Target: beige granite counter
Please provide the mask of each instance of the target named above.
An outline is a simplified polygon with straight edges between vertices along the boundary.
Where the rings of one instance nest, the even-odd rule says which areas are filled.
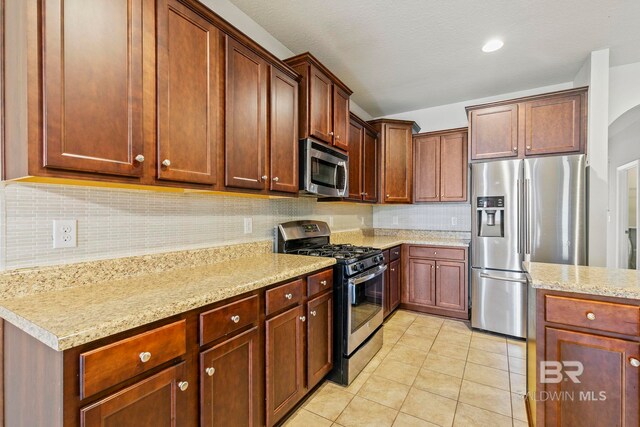
[[[524,263],[524,267],[531,279],[531,284],[533,288],[580,293],[584,294],[634,299],[640,299],[640,273],[636,270],[613,269],[598,267],[537,263]]]
[[[39,292],[17,297],[2,299],[0,303],[0,317],[56,350],[64,350],[216,302],[333,265],[335,259],[266,253],[187,268],[180,268],[129,277],[118,280]]]
[[[377,229],[372,232],[366,233],[340,233],[332,236],[331,241],[334,243],[350,243],[355,245],[368,246],[381,249],[386,249],[403,244],[414,244],[427,245],[468,247],[470,240],[470,234],[463,232],[423,231],[417,230],[399,230]]]

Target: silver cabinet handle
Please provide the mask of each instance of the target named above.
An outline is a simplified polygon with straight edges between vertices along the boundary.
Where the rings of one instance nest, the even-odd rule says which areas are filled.
[[[316,317],[317,312],[314,310],[315,311],[311,311],[310,314],[314,317]]]
[[[240,316],[238,315],[233,315],[235,316],[231,316],[231,320],[235,323],[239,323],[240,319]]]
[[[140,154],[135,157],[135,160],[140,163],[144,162],[145,158],[144,155]]]
[[[331,131],[327,134],[330,136],[333,136],[334,134],[335,133]]]
[[[340,137],[339,135],[338,135],[336,135],[336,139],[338,139],[339,141]]]
[[[306,320],[306,317],[305,316],[301,316],[299,319],[303,322],[307,321]]]
[[[521,279],[504,277],[500,277],[494,276],[484,273],[480,273],[480,277],[482,278],[496,280],[511,282],[522,283],[527,283],[527,279]]]
[[[182,391],[184,392],[185,391],[188,389],[189,383],[186,381],[182,381],[178,383],[178,388]]]
[[[526,146],[527,151],[528,150],[531,150],[531,146]]]
[[[268,178],[268,176],[266,175],[264,175],[260,178],[264,181],[266,181]]]
[[[394,272],[395,270],[395,268],[390,269],[391,272]]]
[[[162,161],[162,166],[167,167],[169,167],[171,165],[171,161],[168,159],[166,159]]]
[[[518,148],[517,150],[517,147],[513,147],[513,152],[517,152]]]
[[[394,255],[399,255],[399,252],[398,251],[394,251]]]
[[[326,286],[327,285],[327,281],[326,280],[322,280],[321,282],[320,280],[320,284],[323,286]]]
[[[592,321],[596,319],[596,315],[592,312],[588,312],[586,315],[587,319]]]
[[[289,300],[293,299],[292,298],[292,294],[290,293],[286,294],[285,293],[285,298]]]
[[[149,361],[151,357],[151,354],[152,353],[144,351],[146,352],[141,352],[139,355],[140,360],[144,363],[148,362]]]
[[[390,196],[390,194],[386,194],[386,197],[389,198]]]
[[[277,176],[273,178],[272,181],[275,182],[279,182],[279,176],[278,178]]]
[[[215,372],[215,368],[213,367],[209,367],[205,369],[206,374],[209,376],[213,376]]]
[[[639,360],[635,358],[631,357],[629,360],[630,364],[634,367],[640,367],[640,360]]]
[[[438,252],[434,251],[434,255],[437,255],[437,253]]]

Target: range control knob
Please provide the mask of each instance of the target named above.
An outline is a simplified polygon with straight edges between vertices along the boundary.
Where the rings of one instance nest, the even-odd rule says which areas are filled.
[[[357,266],[355,267],[359,270],[357,271],[363,271],[364,269],[364,265],[363,263],[359,263],[355,265]]]

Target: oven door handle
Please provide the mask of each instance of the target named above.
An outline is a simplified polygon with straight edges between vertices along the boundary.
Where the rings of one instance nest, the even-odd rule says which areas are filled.
[[[357,285],[372,279],[380,275],[386,270],[387,270],[387,265],[380,265],[382,266],[378,266],[378,268],[375,272],[362,276],[358,276],[349,280],[348,283],[353,286]]]

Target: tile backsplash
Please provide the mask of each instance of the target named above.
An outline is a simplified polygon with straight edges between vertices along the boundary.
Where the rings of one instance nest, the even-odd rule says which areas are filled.
[[[272,239],[274,225],[291,220],[313,218],[333,223],[332,230],[337,231],[373,227],[372,206],[347,203],[319,203],[313,198],[299,198],[267,199],[191,193],[175,193],[59,185],[11,183],[0,189],[0,267],[6,270],[19,268],[59,264],[207,247]],[[76,219],[78,226],[78,244],[76,248],[54,249],[52,239],[53,219]],[[244,218],[252,219],[252,233],[244,234]]]
[[[469,204],[463,203],[449,204],[398,205],[373,206],[373,228],[398,229],[426,230],[443,231],[471,231],[471,208]]]

